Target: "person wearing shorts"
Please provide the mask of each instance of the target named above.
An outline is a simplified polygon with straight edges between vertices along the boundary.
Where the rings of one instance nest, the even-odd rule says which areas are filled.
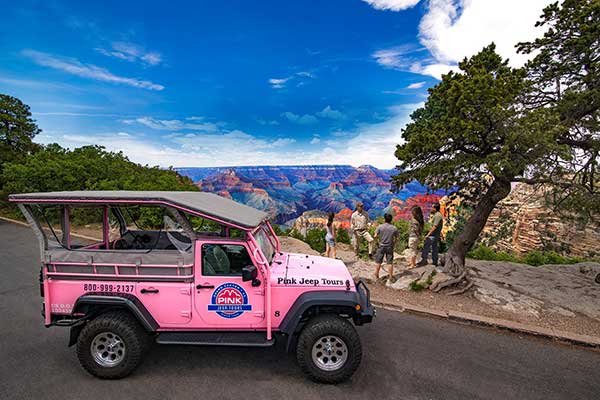
[[[385,223],[378,226],[375,232],[375,238],[379,239],[379,245],[375,253],[376,270],[374,276],[376,282],[379,278],[379,273],[383,263],[384,259],[389,269],[389,278],[392,282],[394,279],[393,263],[394,253],[394,247],[398,237],[398,231],[396,227],[391,224],[392,219],[392,215],[386,213],[384,216]]]
[[[335,213],[330,212],[328,216],[328,221],[326,227],[326,234],[325,238],[326,244],[326,257],[336,258],[336,254],[335,231],[335,227],[333,223],[335,217]]]

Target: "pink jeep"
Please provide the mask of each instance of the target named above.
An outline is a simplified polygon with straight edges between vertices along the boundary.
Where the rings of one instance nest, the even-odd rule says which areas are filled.
[[[268,221],[266,213],[213,194],[194,192],[78,191],[10,195],[10,201],[17,203],[39,240],[41,265],[40,288],[44,300],[42,313],[46,326],[71,326],[69,345],[77,344],[77,355],[82,366],[90,373],[100,378],[123,378],[135,369],[152,343],[231,346],[272,346],[277,339],[289,351],[295,350],[300,367],[313,380],[330,383],[343,381],[352,375],[361,361],[361,343],[354,326],[371,322],[375,313],[370,303],[368,287],[362,282],[354,282],[342,261],[322,257],[281,252],[279,240]]]

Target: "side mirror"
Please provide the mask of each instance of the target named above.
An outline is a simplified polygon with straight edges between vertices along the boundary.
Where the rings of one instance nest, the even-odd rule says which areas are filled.
[[[246,282],[247,281],[254,281],[257,277],[258,273],[256,267],[253,265],[248,265],[242,268],[242,281]]]

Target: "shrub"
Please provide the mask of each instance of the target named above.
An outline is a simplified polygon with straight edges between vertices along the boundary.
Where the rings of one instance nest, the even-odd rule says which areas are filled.
[[[525,254],[525,255],[522,259],[523,262],[530,265],[535,266],[543,265],[545,263],[546,257],[541,252],[537,251],[532,251]]]
[[[306,243],[314,250],[322,254],[325,250],[325,242],[326,230],[324,229],[316,228],[314,229],[309,229],[307,233],[306,239]]]
[[[291,229],[288,233],[287,235],[290,237],[303,241],[305,241],[305,239],[299,231],[295,229]]]
[[[280,225],[276,224],[272,224],[273,231],[274,231],[277,236],[283,236],[284,234],[283,230],[281,229]]]
[[[351,244],[351,240],[350,235],[347,229],[342,228],[338,228],[336,231],[336,236],[335,240],[340,243]]]
[[[408,246],[409,226],[409,222],[405,220],[400,220],[396,221],[393,221],[393,225],[398,229],[398,239],[394,250],[399,253],[402,253]]]
[[[495,252],[489,247],[482,245],[480,245],[475,248],[466,255],[470,258],[481,260],[488,260],[492,261],[495,260]]]
[[[527,265],[537,266],[549,264],[572,264],[582,262],[583,259],[576,257],[567,257],[560,255],[555,252],[549,252],[531,251],[520,257],[516,255],[502,251],[497,252],[487,246],[479,245],[467,254],[469,258],[482,260],[511,262],[529,264]]]
[[[434,270],[429,276],[425,282],[424,283],[417,280],[410,283],[409,288],[410,290],[415,291],[419,291],[429,287],[433,283],[433,279],[437,273],[438,272]]]

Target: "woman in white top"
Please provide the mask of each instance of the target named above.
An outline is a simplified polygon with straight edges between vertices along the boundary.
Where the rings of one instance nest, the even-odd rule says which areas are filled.
[[[326,227],[327,232],[325,237],[326,245],[326,257],[336,258],[335,230],[335,225],[334,227],[333,221],[336,213],[330,212],[328,216],[328,221]]]

